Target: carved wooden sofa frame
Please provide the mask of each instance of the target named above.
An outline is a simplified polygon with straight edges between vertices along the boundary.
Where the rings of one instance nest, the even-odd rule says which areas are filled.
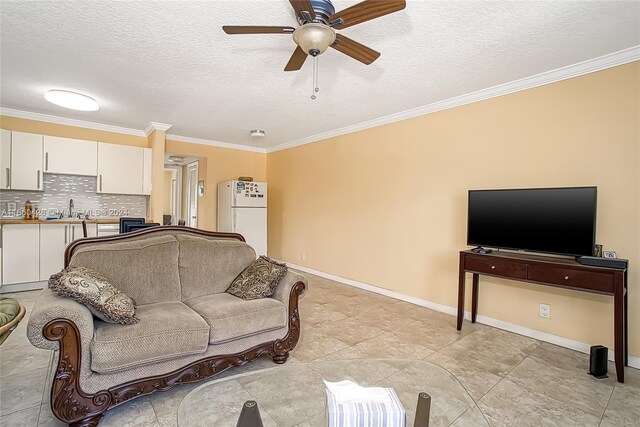
[[[56,417],[74,427],[96,426],[106,411],[131,399],[156,392],[168,390],[175,385],[200,381],[216,375],[234,366],[241,366],[259,357],[271,357],[276,364],[284,364],[288,358],[289,354],[295,347],[300,337],[300,323],[298,305],[299,296],[304,292],[305,286],[304,282],[296,282],[291,289],[289,303],[288,331],[282,339],[265,342],[239,353],[206,357],[167,374],[143,378],[128,382],[91,394],[83,391],[78,383],[81,363],[81,348],[80,333],[76,325],[68,319],[56,319],[47,323],[43,329],[43,336],[49,340],[59,342],[59,358],[51,389],[51,409]],[[242,235],[231,233],[219,233],[179,226],[164,226],[135,231],[136,236],[163,230],[176,230],[213,237],[245,241]],[[87,238],[75,241],[65,249],[65,269],[74,253],[81,246],[98,242],[120,240],[133,235],[133,232],[121,235]]]

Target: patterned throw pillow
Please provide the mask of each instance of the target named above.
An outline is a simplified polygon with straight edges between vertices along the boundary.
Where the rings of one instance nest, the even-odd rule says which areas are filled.
[[[97,317],[108,323],[133,324],[139,321],[135,313],[135,301],[110,284],[104,277],[94,270],[82,267],[73,267],[51,276],[48,282],[48,287],[59,296],[71,298],[83,304]]]
[[[265,256],[261,256],[251,263],[232,283],[226,292],[246,300],[250,300],[268,297],[272,295],[280,281],[287,274],[287,265],[276,262]]]

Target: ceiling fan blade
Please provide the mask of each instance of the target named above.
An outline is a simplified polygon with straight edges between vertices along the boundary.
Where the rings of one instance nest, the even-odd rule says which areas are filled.
[[[336,34],[336,41],[331,47],[367,65],[368,65],[375,61],[380,55],[380,53],[341,34]]]
[[[284,70],[285,71],[295,71],[300,70],[308,55],[298,46],[291,57]]]
[[[290,34],[294,32],[296,28],[285,26],[223,26],[222,28],[225,33],[230,35],[243,34]]]
[[[290,0],[290,2],[295,11],[296,15],[304,19],[302,12],[305,11],[310,15],[311,20],[315,19],[315,12],[311,4],[310,0]]]
[[[405,0],[366,0],[362,2],[334,14],[329,17],[329,21],[332,22],[338,19],[342,19],[343,23],[333,27],[337,29],[343,29],[358,24],[401,10],[405,8],[406,4]]]

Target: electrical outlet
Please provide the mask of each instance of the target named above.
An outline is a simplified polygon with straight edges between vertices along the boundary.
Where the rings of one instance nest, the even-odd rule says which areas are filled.
[[[306,255],[304,252],[300,254],[300,258],[302,261],[306,260]]]
[[[539,309],[539,316],[543,318],[550,318],[551,316],[551,309],[549,304],[540,304]]]

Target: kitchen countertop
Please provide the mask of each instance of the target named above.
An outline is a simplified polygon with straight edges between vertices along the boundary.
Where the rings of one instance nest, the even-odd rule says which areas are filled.
[[[0,220],[0,225],[23,224],[53,224],[57,223],[74,224],[79,224],[83,221],[81,219],[73,218],[67,218],[51,220],[28,220],[20,219],[4,218]],[[86,222],[88,224],[119,224],[119,218],[97,218],[95,219],[87,219]],[[147,218],[146,222],[151,222]]]

